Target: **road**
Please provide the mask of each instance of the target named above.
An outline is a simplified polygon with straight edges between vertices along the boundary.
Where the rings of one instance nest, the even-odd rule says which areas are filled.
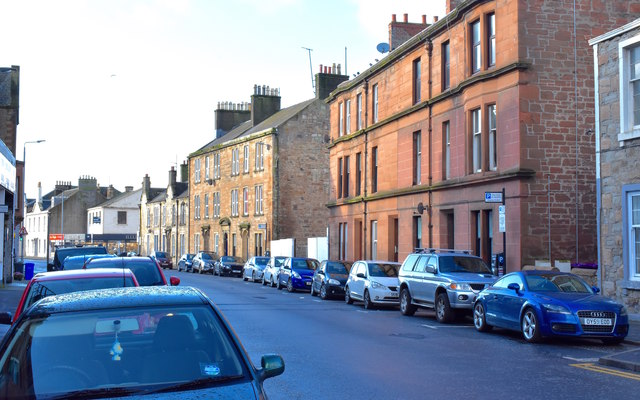
[[[324,301],[301,292],[293,294],[234,278],[192,274],[173,270],[164,274],[178,276],[184,285],[200,287],[219,306],[239,336],[255,364],[260,365],[260,355],[271,352],[282,354],[287,369],[284,374],[264,382],[270,399],[457,399],[461,398],[524,399],[596,399],[629,398],[640,389],[640,374],[636,379],[603,372],[588,371],[588,365],[596,362],[601,356],[626,350],[630,345],[604,346],[598,341],[553,341],[535,345],[527,344],[515,333],[499,330],[484,334],[476,332],[470,318],[451,325],[439,325],[431,312],[418,311],[414,317],[405,317],[396,309],[365,311],[360,304],[346,305],[342,300]]]

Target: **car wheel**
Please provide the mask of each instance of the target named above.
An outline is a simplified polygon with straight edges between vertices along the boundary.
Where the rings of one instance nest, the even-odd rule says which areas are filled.
[[[476,329],[480,332],[486,332],[492,329],[492,327],[486,323],[486,313],[483,305],[481,302],[477,302],[474,307],[473,314],[474,325]]]
[[[280,283],[280,279],[278,278],[276,282],[276,289],[278,290],[282,290],[282,287]]]
[[[605,345],[617,345],[621,344],[624,340],[624,338],[603,338],[602,341]]]
[[[410,316],[414,315],[417,310],[417,307],[411,303],[411,296],[408,289],[406,287],[401,290],[400,297],[400,310],[402,314],[406,316]]]
[[[263,282],[261,282],[263,286],[266,286],[267,282],[263,273],[262,281]]]
[[[273,279],[273,276],[271,276],[270,281],[270,287],[274,287],[275,285],[275,283]]]
[[[257,282],[255,274],[255,270],[252,274],[252,282],[255,282],[253,283]]]
[[[313,297],[317,296],[317,294],[314,289],[313,284],[312,282],[311,288],[311,292],[310,292]]]
[[[246,276],[244,270],[242,274],[243,281],[247,281],[248,279]]]
[[[292,293],[296,290],[293,288],[292,281],[290,278],[287,283],[287,291],[291,293]]]
[[[200,268],[198,268],[198,274],[202,274],[202,269]]]
[[[522,318],[521,325],[523,336],[526,341],[530,343],[535,343],[541,341],[541,334],[539,325],[535,311],[531,308],[526,309]]]
[[[368,291],[369,290],[365,290],[363,298],[364,304],[364,308],[368,310],[369,310],[373,309],[375,305],[373,303],[370,298],[370,295]]]
[[[348,304],[353,304],[353,300],[350,295],[350,292],[348,287],[346,287],[345,290],[345,303]]]
[[[454,313],[450,306],[448,296],[446,292],[443,292],[438,295],[436,299],[436,317],[439,323],[448,323],[452,321],[454,316]]]
[[[328,299],[328,295],[326,290],[326,286],[323,284],[320,289],[320,297],[322,300],[326,300]]]

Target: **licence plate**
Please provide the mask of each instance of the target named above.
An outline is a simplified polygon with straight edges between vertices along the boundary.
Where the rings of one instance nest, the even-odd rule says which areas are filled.
[[[311,282],[305,282],[306,285],[309,286],[311,285]]]
[[[395,298],[399,297],[399,296],[398,292],[391,292],[389,296],[389,297],[393,297]]]
[[[585,325],[592,325],[611,326],[612,324],[612,320],[608,318],[584,318],[582,322]]]

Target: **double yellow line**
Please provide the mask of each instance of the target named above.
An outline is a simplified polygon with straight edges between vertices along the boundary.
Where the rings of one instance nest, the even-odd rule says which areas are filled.
[[[596,372],[607,374],[624,378],[629,379],[640,381],[640,374],[628,372],[621,371],[604,367],[598,366],[592,363],[582,363],[578,364],[570,364],[570,366]]]

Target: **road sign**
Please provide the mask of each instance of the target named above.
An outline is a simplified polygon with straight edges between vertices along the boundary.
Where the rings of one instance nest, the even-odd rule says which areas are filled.
[[[262,229],[262,230],[266,229],[266,223],[261,223],[259,224],[258,225],[258,229]]]
[[[502,203],[503,201],[502,192],[485,192],[485,203]]]
[[[24,236],[28,234],[28,233],[25,227],[23,226],[22,226],[19,232],[20,237],[21,236]]]
[[[506,206],[502,205],[500,206],[499,207],[499,232],[506,232]]]
[[[63,241],[64,239],[64,234],[49,234],[49,240],[52,241]]]

